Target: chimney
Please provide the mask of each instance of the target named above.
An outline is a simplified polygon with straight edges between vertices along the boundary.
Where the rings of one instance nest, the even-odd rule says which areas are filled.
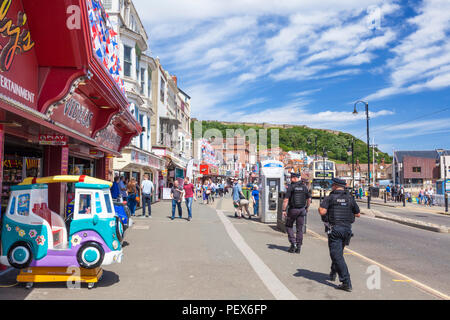
[[[177,85],[177,77],[176,76],[172,76],[173,82],[174,80],[176,87]]]

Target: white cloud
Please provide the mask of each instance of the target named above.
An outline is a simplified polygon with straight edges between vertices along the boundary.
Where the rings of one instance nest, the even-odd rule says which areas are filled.
[[[447,0],[424,0],[422,5],[418,10],[418,14],[407,21],[409,26],[416,30],[410,34],[391,50],[395,54],[394,58],[388,61],[387,66],[391,71],[390,78],[390,86],[379,90],[364,99],[374,100],[401,93],[409,93],[432,89],[438,89],[450,86],[449,78],[450,76],[450,39],[448,35],[450,31],[450,2]]]
[[[366,119],[365,113],[360,113],[355,116],[352,112],[336,111],[311,112],[306,107],[311,104],[311,100],[301,97],[291,101],[284,105],[279,107],[273,106],[261,108],[255,111],[241,110],[236,111],[222,112],[216,115],[220,117],[220,119],[224,121],[264,122],[279,124],[289,124],[306,125],[312,127],[316,127],[334,129]],[[382,110],[370,113],[371,118],[393,115],[394,113],[388,110]],[[208,116],[205,115],[202,119],[208,120]],[[218,119],[213,117],[210,119]]]

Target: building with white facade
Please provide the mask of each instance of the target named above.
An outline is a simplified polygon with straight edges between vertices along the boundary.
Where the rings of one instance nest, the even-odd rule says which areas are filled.
[[[153,103],[152,78],[157,68],[155,61],[149,56],[148,35],[131,0],[110,0],[103,3],[115,31],[118,35],[120,48],[120,54],[119,58],[122,63],[123,67],[120,73],[125,85],[126,95],[130,103],[130,111],[136,118],[143,129],[142,134],[131,141],[133,142],[122,151],[122,158],[114,158],[113,169],[116,175],[122,175],[128,178],[133,177],[140,183],[144,174],[148,174],[155,185],[159,185],[159,178],[166,165],[165,159],[156,155],[152,151],[152,133],[151,120],[156,113]],[[159,191],[155,187],[154,201],[159,199]]]
[[[152,104],[154,112],[151,122],[152,138],[152,152],[164,158],[167,164],[160,177],[160,188],[169,186],[173,183],[175,179],[182,179],[185,177],[187,164],[192,157],[192,140],[190,132],[190,97],[181,90],[178,89],[176,77],[169,74],[161,65],[159,58],[154,59],[156,67],[151,79],[152,83],[151,87],[152,91]]]

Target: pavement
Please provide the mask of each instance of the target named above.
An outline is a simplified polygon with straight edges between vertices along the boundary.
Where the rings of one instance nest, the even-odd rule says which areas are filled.
[[[427,285],[450,296],[450,256],[446,250],[450,245],[450,234],[433,232],[423,229],[365,215],[361,215],[352,226],[354,236],[351,241],[350,249],[382,264],[412,279]],[[317,200],[313,205],[308,216],[307,226],[309,231],[314,231],[318,233],[323,233],[323,224],[317,212]]]
[[[373,200],[371,203],[371,210],[367,209],[367,202],[363,200],[357,200],[361,210],[361,213],[409,225],[415,227],[437,232],[448,233],[450,232],[450,215],[441,214],[435,207],[425,207],[420,205],[408,204],[405,207],[391,204],[385,204],[377,199]]]
[[[30,291],[15,283],[16,269],[0,277],[0,286],[15,285],[10,288],[0,288],[0,299],[36,300],[83,299],[91,300],[104,299],[121,300],[125,299],[202,300],[232,299],[241,300],[291,299],[308,300],[324,299],[329,300],[353,300],[381,299],[396,300],[449,298],[444,294],[418,284],[413,280],[355,252],[347,251],[345,256],[352,278],[353,292],[349,293],[334,289],[338,283],[326,280],[331,262],[323,230],[310,230],[305,236],[301,254],[289,254],[287,236],[277,230],[275,226],[252,220],[234,218],[231,198],[226,198],[211,205],[193,204],[193,220],[189,222],[185,218],[172,221],[170,217],[171,204],[163,201],[152,206],[153,218],[135,218],[135,225],[126,232],[124,246],[124,258],[121,264],[105,266],[103,279],[90,291],[84,285],[79,289],[67,289],[65,284],[57,283],[36,284]],[[184,215],[186,209],[183,204]]]
[[[415,203],[412,203],[406,202],[404,208],[402,202],[398,202],[388,201],[385,204],[383,199],[377,198],[372,198],[371,200],[371,204],[375,204],[377,205],[389,207],[396,208],[404,210],[411,210],[416,211],[416,210],[424,212],[434,213],[443,215],[450,216],[450,213],[446,212],[445,213],[445,208],[440,206],[427,206]],[[356,200],[360,203],[367,203],[367,198],[362,198],[364,199]]]

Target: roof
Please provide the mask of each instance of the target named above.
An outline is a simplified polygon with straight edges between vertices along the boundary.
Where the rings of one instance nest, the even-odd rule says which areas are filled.
[[[105,184],[99,184],[81,183],[76,183],[75,186],[78,189],[109,189],[110,187],[109,185]]]
[[[105,185],[112,186],[112,182],[104,180],[83,175],[79,176],[71,175],[60,175],[56,176],[37,178],[26,178],[22,183],[18,184],[22,186],[27,185],[38,184],[61,183],[76,183],[80,182],[90,184],[100,184]]]
[[[403,158],[406,156],[409,157],[426,158],[431,159],[435,159],[439,158],[439,153],[435,150],[431,150],[433,151],[395,151],[394,155],[398,163],[399,162],[403,162]],[[443,155],[450,155],[450,150],[445,150]]]

